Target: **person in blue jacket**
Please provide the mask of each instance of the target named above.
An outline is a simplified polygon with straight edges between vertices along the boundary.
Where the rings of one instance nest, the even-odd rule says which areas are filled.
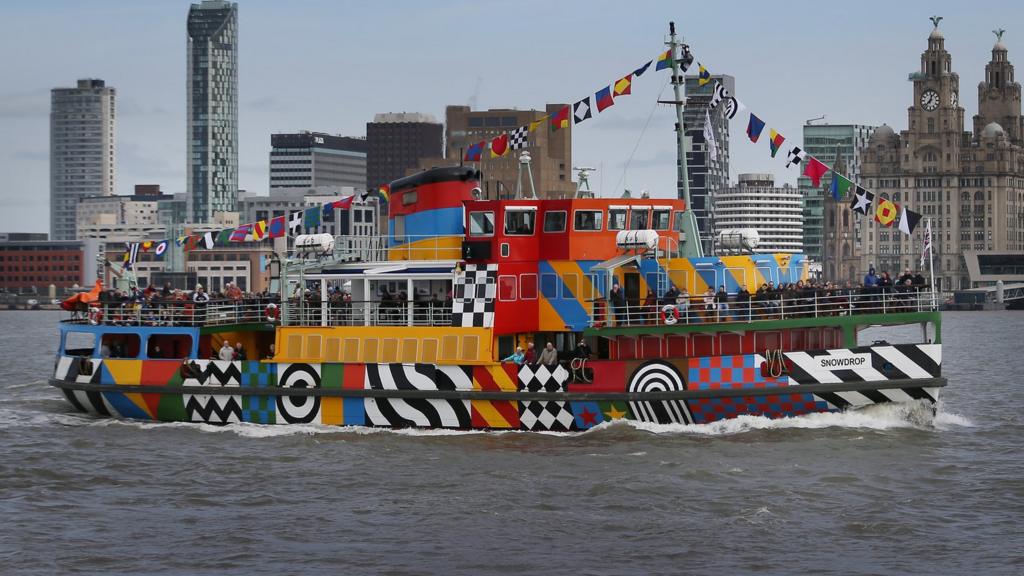
[[[516,351],[511,355],[501,360],[501,362],[513,362],[518,366],[522,366],[525,361],[525,354],[521,346],[516,348]]]

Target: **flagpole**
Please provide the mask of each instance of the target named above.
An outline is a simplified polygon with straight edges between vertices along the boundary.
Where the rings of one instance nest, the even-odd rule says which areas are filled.
[[[684,96],[685,88],[685,77],[680,73],[677,48],[680,44],[677,40],[674,22],[670,22],[670,38],[667,43],[671,52],[672,80],[674,99],[674,103],[676,110],[677,152],[677,192],[684,201],[686,210],[684,214],[683,230],[684,238],[682,249],[683,256],[688,258],[703,257],[703,248],[696,219],[691,202],[688,179],[688,171],[685,147],[684,112],[685,100]]]
[[[932,297],[932,306],[935,307],[935,282],[933,262],[934,245],[935,239],[932,231],[931,220],[929,216],[927,226],[927,231],[929,243],[928,246],[929,264],[930,278]]]

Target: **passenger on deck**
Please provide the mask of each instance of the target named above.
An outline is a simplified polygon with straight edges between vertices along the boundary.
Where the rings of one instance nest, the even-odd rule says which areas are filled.
[[[154,345],[153,349],[149,354],[149,358],[154,359],[159,359],[164,357],[159,345]]]
[[[728,299],[729,298],[724,285],[721,285],[718,291],[714,296],[715,307],[717,311],[719,320],[727,320],[729,316],[728,312],[729,308]]]
[[[271,343],[269,346],[269,350],[265,358],[265,359],[270,360],[274,359],[275,353],[275,344]]]
[[[558,353],[552,342],[547,342],[545,347],[540,356],[540,363],[545,366],[552,368],[556,367],[558,364]]]
[[[675,304],[680,321],[682,319],[685,323],[689,323],[689,310],[691,303],[691,297],[688,289],[684,286],[675,299]]]
[[[712,318],[712,313],[715,309],[715,293],[712,287],[710,285],[705,292],[703,296],[703,303],[705,312],[707,317]]]
[[[531,365],[535,365],[537,362],[537,356],[534,341],[528,342],[524,360],[526,364]]]
[[[657,324],[658,299],[653,289],[649,288],[646,295],[643,305],[643,323],[648,324]]]
[[[501,362],[513,362],[518,366],[522,366],[525,361],[525,354],[522,347],[518,346],[513,354],[501,360]]]
[[[619,284],[613,284],[609,298],[614,316],[616,325],[622,325],[627,322],[623,322],[623,317],[626,311],[626,300],[625,295]]]
[[[232,361],[234,358],[234,350],[231,345],[229,341],[225,340],[222,345],[219,351],[219,359],[223,361]]]
[[[234,354],[234,360],[243,361],[247,360],[247,355],[242,343],[240,341],[236,343]]]
[[[740,286],[735,299],[735,307],[738,318],[744,321],[751,321],[752,317],[751,312],[751,295],[745,286]]]

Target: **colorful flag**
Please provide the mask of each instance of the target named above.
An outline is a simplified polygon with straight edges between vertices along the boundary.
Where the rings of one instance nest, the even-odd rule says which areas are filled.
[[[614,96],[616,97],[626,95],[630,95],[631,93],[632,74],[629,74],[615,82],[613,86],[614,88]],[[598,104],[599,110],[601,110],[600,99],[598,97]]]
[[[544,122],[550,118],[550,115],[546,115],[542,117],[530,122],[529,124],[528,131],[531,132],[535,131],[537,128],[544,124]]]
[[[206,232],[202,237],[201,243],[204,248],[208,250],[213,249],[215,245],[215,238],[213,232]]]
[[[866,216],[870,212],[874,197],[873,193],[857,185],[855,189],[853,200],[851,202],[851,209],[854,211]]]
[[[712,97],[709,103],[709,109],[714,110],[723,100],[726,104],[725,109],[725,115],[727,119],[733,119],[737,113],[745,109],[745,106],[740,102],[725,89],[721,82],[715,80],[715,85]]]
[[[578,124],[592,117],[590,101],[590,97],[588,96],[574,104],[573,107],[574,124]]]
[[[378,196],[382,198],[385,203],[390,201],[390,184],[383,184],[378,187]]]
[[[224,229],[219,232],[216,239],[216,246],[228,246],[230,241],[230,237],[234,234],[234,230],[229,228],[230,229]]]
[[[305,210],[303,222],[303,229],[308,233],[311,229],[319,226],[321,222],[321,209],[318,207],[313,207]]]
[[[656,72],[667,68],[671,68],[673,62],[671,49],[661,54],[657,59],[656,68]]]
[[[266,236],[266,221],[261,220],[257,222],[252,224],[252,236],[255,241],[263,240]]]
[[[788,168],[794,164],[800,164],[807,156],[806,152],[799,147],[793,147],[788,153],[787,157],[786,168]]]
[[[151,249],[153,245],[153,241],[145,241],[141,243],[141,248],[143,252],[147,252]]]
[[[126,245],[126,251],[123,259],[126,265],[125,266],[126,269],[131,269],[137,261],[140,247],[140,244],[136,242],[128,242]]]
[[[614,101],[612,97],[610,87],[604,87],[595,94],[595,101],[598,112],[602,112],[613,105]]]
[[[711,76],[709,71],[701,64],[699,64],[698,77],[698,86],[703,86],[707,84],[711,81]]]
[[[784,136],[778,133],[777,133],[775,129],[770,129],[770,135],[769,142],[771,154],[771,158],[775,158],[777,153],[781,148],[781,146],[785,140]]]
[[[355,194],[333,202],[333,206],[335,209],[344,210],[350,209],[354,200]]]
[[[762,121],[751,112],[746,133],[747,133],[748,137],[753,143],[757,142],[762,131],[766,124]]]
[[[490,144],[490,158],[496,158],[501,157],[506,155],[508,151],[508,134],[506,133],[493,139]]]
[[[271,219],[268,232],[269,238],[277,238],[285,235],[286,225],[286,216],[278,216]]]
[[[157,243],[156,244],[154,249],[154,253],[157,258],[162,258],[167,249],[169,245],[169,240],[164,240]]]
[[[550,123],[552,130],[555,131],[569,127],[569,116],[570,106],[566,105],[558,111],[555,115],[551,116]]]
[[[201,235],[190,235],[185,239],[184,246],[184,251],[190,251],[195,250],[198,246],[201,239]]]
[[[836,200],[840,200],[841,197],[848,195],[849,191],[853,185],[853,183],[845,177],[837,172],[833,171],[832,179],[830,188],[832,196]]]
[[[510,136],[510,149],[515,150],[526,148],[528,145],[528,127],[524,125],[512,132]]]
[[[680,59],[679,66],[681,71],[685,73],[693,62],[694,58],[687,44],[682,44],[682,55]]]
[[[919,266],[924,267],[926,258],[930,253],[932,245],[932,233],[929,219],[926,223],[926,227],[923,242],[923,248]]]
[[[184,246],[186,242],[188,237],[183,235],[176,238],[175,241],[176,245],[180,247]]]
[[[829,167],[822,163],[811,155],[805,165],[803,175],[810,178],[814,187],[819,187],[821,178],[824,174],[828,172]]]
[[[899,213],[899,206],[888,199],[882,198],[878,203],[875,213],[875,220],[880,224],[887,227],[890,227],[897,217]]]
[[[252,224],[245,224],[238,227],[231,232],[230,236],[229,241],[234,243],[246,241],[246,237],[251,234],[251,230]]]
[[[898,229],[905,234],[911,235],[919,223],[922,217],[920,214],[908,209],[904,206],[901,211],[898,225]]]
[[[707,150],[710,160],[714,161],[717,160],[717,144],[711,122],[709,111],[706,108],[705,113],[705,122],[703,130],[703,134],[705,141]]]
[[[289,217],[289,221],[288,225],[289,231],[293,236],[298,234],[298,231],[301,227],[303,223],[304,213],[303,211],[296,211],[290,213]]]
[[[633,77],[639,77],[643,75],[647,71],[651,64],[652,64],[653,60],[650,60],[640,67],[633,72]]]
[[[464,157],[464,161],[476,162],[480,161],[482,153],[486,144],[485,140],[471,145],[467,148]]]

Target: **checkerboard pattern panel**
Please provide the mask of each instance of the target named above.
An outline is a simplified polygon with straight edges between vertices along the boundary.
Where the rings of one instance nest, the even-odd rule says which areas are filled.
[[[491,328],[494,324],[494,312],[497,293],[497,280],[498,264],[467,264],[464,272],[457,277],[453,289],[453,325],[463,327],[478,327]]]
[[[779,394],[777,389],[790,386],[788,377],[775,378],[763,376],[760,368],[765,358],[757,354],[693,358],[688,363],[688,385],[691,390],[746,389],[759,391],[757,395],[727,398],[699,399],[687,401],[695,423],[707,423],[743,415],[759,415],[772,418],[791,417],[810,413],[830,411],[829,404],[809,393]]]

